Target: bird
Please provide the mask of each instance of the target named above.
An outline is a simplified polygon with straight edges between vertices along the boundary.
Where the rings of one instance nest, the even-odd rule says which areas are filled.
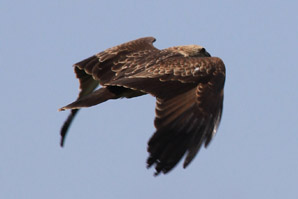
[[[223,106],[225,75],[226,71],[224,63],[220,58],[211,56],[204,47],[197,45],[174,46],[160,50],[152,44],[157,40],[153,37],[143,37],[107,49],[79,62],[74,65],[74,71],[79,81],[80,91],[77,100],[59,109],[59,111],[72,110],[61,128],[61,147],[63,147],[67,132],[74,118],[81,108],[90,107],[112,99],[131,98],[149,94],[156,98],[155,118],[154,123],[156,130],[149,140],[147,148],[149,155],[147,162],[147,167],[155,166],[155,177],[161,173],[165,174],[172,170],[185,155],[183,168],[187,168],[202,146],[207,147],[217,132],[222,115]]]

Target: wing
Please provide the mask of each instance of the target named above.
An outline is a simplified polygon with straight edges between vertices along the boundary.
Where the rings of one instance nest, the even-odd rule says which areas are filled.
[[[80,86],[80,90],[77,100],[92,93],[99,84],[103,85],[107,82],[116,77],[118,69],[125,70],[127,66],[133,67],[138,64],[139,66],[139,60],[147,61],[141,58],[153,52],[158,52],[159,50],[154,47],[153,43],[156,39],[152,37],[145,37],[122,44],[108,49],[73,65],[76,76],[79,80]],[[61,128],[61,141],[60,145],[63,146],[66,135],[69,128],[73,120],[78,113],[79,109],[72,109],[71,112]]]
[[[73,65],[81,70],[85,71],[85,73],[93,77],[93,79],[99,81],[99,83],[103,85],[118,76],[119,76],[119,71],[131,70],[137,67],[141,67],[145,63],[146,63],[149,56],[155,53],[160,51],[152,45],[156,38],[150,37],[145,37],[125,43],[115,47],[110,48],[106,50],[84,60]]]
[[[117,77],[119,70],[127,70],[128,67],[132,68],[140,64],[140,60],[146,61],[143,57],[148,57],[145,55],[160,51],[154,47],[152,43],[156,40],[152,37],[145,37],[122,44],[108,49],[84,60],[75,64],[74,65],[76,76],[79,80],[80,84],[80,91],[78,99],[89,94],[94,91],[98,84],[104,85]]]
[[[76,67],[74,68],[76,75],[76,76],[79,80],[80,86],[80,91],[77,99],[79,99],[89,94],[98,86],[99,82],[93,79],[92,76],[91,76],[87,74],[82,70],[81,70]],[[62,147],[64,144],[65,138],[67,134],[69,128],[72,122],[77,114],[79,110],[80,109],[72,109],[66,120],[63,125],[60,132],[61,138],[60,146],[61,145]]]
[[[190,58],[179,57],[175,57],[162,62],[144,70],[121,79],[109,83],[112,85],[116,85],[138,90],[149,93],[157,97],[155,126],[157,130],[148,143],[148,152],[151,154],[147,161],[149,167],[156,164],[156,174],[161,172],[166,173],[172,169],[179,161],[186,152],[187,154],[184,164],[184,168],[190,163],[197,153],[202,144],[208,145],[217,130],[221,118],[223,103],[223,90],[225,78],[225,67],[223,62],[218,58],[212,57],[204,58],[188,57]]]
[[[156,175],[160,172],[166,173],[172,169],[179,161],[186,152],[187,154],[184,164],[184,168],[190,163],[197,153],[202,144],[208,145],[211,139],[216,132],[221,118],[223,103],[223,90],[218,90],[218,85],[212,85],[210,82],[206,84],[201,83],[195,88],[190,90],[187,92],[170,99],[157,99],[155,125],[157,129],[155,133],[150,140],[148,144],[148,152],[151,154],[147,161],[149,167],[156,163]]]
[[[217,75],[222,75],[225,79],[225,67],[223,62],[220,58],[214,57],[185,57],[181,55],[175,55],[163,56],[167,58],[161,58],[160,54],[153,54],[159,58],[152,58],[155,62],[138,70],[136,69],[132,71],[128,70],[123,70],[118,73],[121,78],[116,77],[104,85],[117,86],[121,86],[136,90],[142,91],[146,93],[149,93],[154,96],[161,99],[173,97],[195,87],[200,83],[207,83]]]

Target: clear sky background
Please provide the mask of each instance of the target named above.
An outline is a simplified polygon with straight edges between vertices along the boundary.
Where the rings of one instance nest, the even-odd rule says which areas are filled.
[[[0,198],[7,199],[99,198],[112,199],[126,198],[131,199],[167,198],[172,199],[190,198],[227,199],[235,198],[248,199],[280,198],[291,199],[298,198],[298,136],[297,132],[298,114],[298,68],[297,64],[298,52],[298,1],[232,1],[163,1],[159,0],[145,1],[19,1],[1,0],[0,5],[0,86],[1,90],[0,137]],[[224,112],[218,133],[207,150],[202,149],[188,168],[183,170],[181,162],[170,174],[153,177],[154,169],[146,169],[147,142],[155,130],[153,123],[154,117],[155,99],[150,96],[112,101],[81,111],[72,126],[63,149],[59,147],[59,130],[69,112],[57,112],[58,108],[71,102],[77,97],[78,83],[71,65],[107,48],[144,36],[153,36],[157,38],[155,47],[164,48],[177,45],[198,44],[203,46],[214,56],[221,57],[226,65],[227,75],[225,87]]]

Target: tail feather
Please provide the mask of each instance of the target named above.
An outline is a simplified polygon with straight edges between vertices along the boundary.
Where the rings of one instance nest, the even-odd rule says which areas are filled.
[[[103,87],[85,96],[81,97],[74,102],[66,106],[59,109],[59,111],[63,111],[68,109],[72,109],[68,117],[64,123],[61,129],[60,136],[61,134],[61,139],[60,146],[63,147],[66,135],[69,128],[73,120],[77,114],[80,108],[93,106],[104,102],[110,99],[113,99],[120,98],[116,96],[118,95],[112,92],[107,88]]]
[[[61,138],[60,145],[62,148],[64,145],[65,138],[68,130],[73,120],[77,113],[78,113],[79,109],[72,109],[68,117],[67,116],[67,120],[64,123],[61,129],[60,136],[61,134]]]
[[[82,97],[75,101],[59,109],[59,111],[63,111],[69,109],[79,109],[85,107],[90,107],[104,102],[110,99],[114,99],[118,98],[116,94],[112,92],[110,92],[110,90],[104,87],[103,87],[87,95]]]

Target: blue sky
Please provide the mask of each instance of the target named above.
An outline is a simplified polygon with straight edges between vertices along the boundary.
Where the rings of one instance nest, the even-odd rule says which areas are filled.
[[[0,2],[0,72],[1,81],[0,146],[0,198],[12,199],[17,198],[104,198],[108,199],[125,198],[180,198],[272,198],[298,198],[298,137],[296,125],[298,121],[298,89],[297,78],[298,28],[297,1],[123,1],[9,1],[5,0]],[[146,169],[147,142],[154,131],[153,125],[155,101],[152,96],[143,96],[136,99],[112,101],[81,111],[72,126],[63,149],[59,147],[59,130],[68,113],[56,110],[74,100],[78,92],[78,83],[71,65],[109,47],[144,36],[153,36],[157,38],[155,46],[159,48],[165,48],[176,45],[197,44],[204,46],[211,55],[221,57],[226,65],[227,74],[223,116],[218,133],[207,150],[201,149],[196,158],[187,169],[183,169],[181,163],[170,174],[153,177],[154,169]]]

